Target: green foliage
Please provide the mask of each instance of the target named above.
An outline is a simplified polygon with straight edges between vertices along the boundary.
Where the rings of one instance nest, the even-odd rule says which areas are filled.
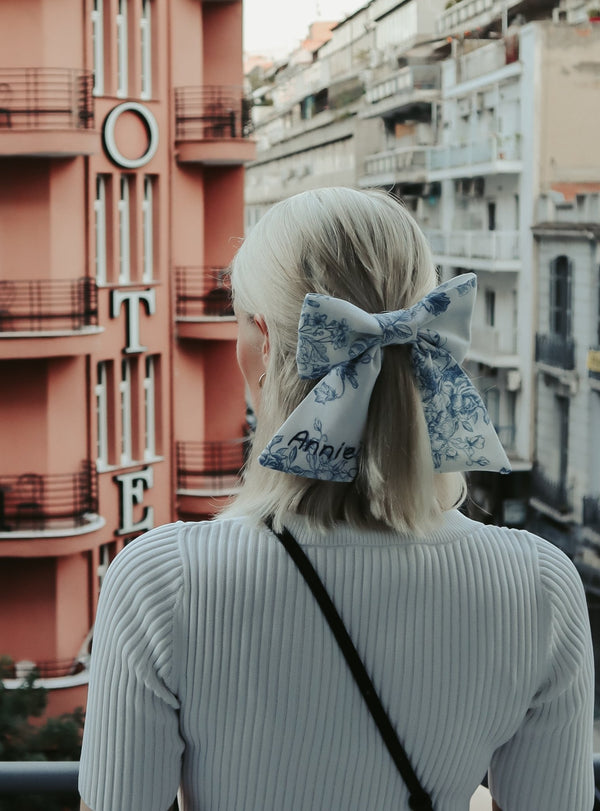
[[[31,719],[41,718],[47,706],[47,692],[45,688],[35,686],[37,675],[35,671],[31,672],[17,689],[6,689],[3,680],[13,673],[12,661],[5,657],[0,657],[0,761],[62,761],[79,759],[84,716],[83,710],[79,707],[72,713],[64,714],[57,718],[51,718],[42,723],[34,724]],[[72,794],[45,794],[41,795],[0,795],[0,811],[64,811],[78,808],[78,797]]]

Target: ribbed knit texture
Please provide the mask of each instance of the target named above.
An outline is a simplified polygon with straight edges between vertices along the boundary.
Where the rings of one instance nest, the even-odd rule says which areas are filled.
[[[389,811],[407,808],[407,793],[322,614],[301,575],[277,540],[268,532],[236,519],[159,527],[128,546],[111,566],[103,587],[94,638],[91,679],[80,778],[81,796],[93,811],[166,811],[181,784],[184,811]],[[341,525],[324,536],[308,529],[303,519],[293,515],[287,525],[306,550],[338,608],[413,764],[437,811],[467,811],[470,798],[489,766],[492,792],[502,811],[589,811],[593,805],[592,742],[593,665],[590,632],[583,589],[575,568],[557,548],[527,533],[481,525],[451,511],[439,531],[420,539],[384,532],[358,532]]]

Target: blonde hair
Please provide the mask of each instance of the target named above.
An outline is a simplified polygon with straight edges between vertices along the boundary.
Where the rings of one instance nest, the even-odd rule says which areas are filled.
[[[316,527],[325,527],[340,519],[356,527],[386,526],[402,531],[424,532],[438,522],[442,513],[464,498],[464,480],[460,474],[435,474],[426,424],[410,361],[410,348],[396,345],[383,350],[382,367],[372,395],[355,481],[348,483],[317,481],[260,467],[257,457],[288,416],[317,382],[299,379],[295,361],[300,310],[306,293],[313,292],[342,298],[373,314],[410,307],[437,285],[436,271],[426,239],[408,211],[394,198],[384,193],[339,187],[308,191],[278,203],[263,216],[240,248],[232,264],[231,278],[236,309],[263,316],[269,332],[270,354],[257,417],[257,425],[241,491],[225,514],[273,517],[275,526],[280,528],[285,511],[304,513]]]

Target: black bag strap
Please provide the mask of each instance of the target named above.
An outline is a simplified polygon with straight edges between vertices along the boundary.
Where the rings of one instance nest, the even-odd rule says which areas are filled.
[[[267,526],[276,536],[294,561],[307,583],[318,603],[335,637],[357,684],[381,734],[385,744],[409,791],[409,807],[414,811],[433,811],[432,801],[429,795],[423,788],[414,770],[357,651],[336,608],[315,569],[297,541],[285,526],[280,534],[272,529],[272,522],[268,519]]]

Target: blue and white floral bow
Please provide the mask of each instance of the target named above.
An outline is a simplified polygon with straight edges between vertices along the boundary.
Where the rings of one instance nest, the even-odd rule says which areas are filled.
[[[260,464],[272,469],[309,478],[344,482],[351,481],[357,475],[360,446],[372,390],[380,370],[382,347],[395,344],[410,344],[412,364],[423,404],[435,470],[440,472],[482,469],[509,473],[510,465],[479,394],[461,368],[470,340],[470,325],[476,290],[475,274],[465,274],[442,284],[409,309],[371,315],[346,301],[322,295],[307,294],[300,316],[297,362],[300,377],[321,380],[293,412],[269,443],[259,458]]]

